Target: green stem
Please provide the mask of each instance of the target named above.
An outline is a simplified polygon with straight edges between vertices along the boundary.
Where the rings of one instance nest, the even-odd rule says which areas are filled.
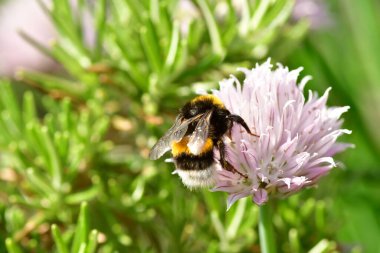
[[[259,231],[260,243],[261,253],[274,253],[276,252],[276,248],[274,235],[272,223],[272,217],[271,208],[269,204],[268,203],[264,205],[259,207]]]

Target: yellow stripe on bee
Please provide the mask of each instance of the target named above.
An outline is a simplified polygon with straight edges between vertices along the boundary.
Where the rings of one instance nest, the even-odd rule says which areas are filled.
[[[193,103],[195,103],[199,101],[211,100],[213,103],[214,104],[220,106],[222,108],[224,108],[224,104],[223,103],[219,98],[215,96],[210,94],[205,94],[207,95],[202,95],[198,96],[191,101]]]
[[[172,145],[172,154],[174,157],[178,156],[183,153],[188,154],[190,155],[191,153],[187,145],[189,141],[189,137],[187,136],[183,138],[178,142],[174,142],[170,145]],[[209,138],[207,138],[205,143],[203,147],[202,148],[200,155],[209,151],[212,150],[213,146],[213,143],[211,139]]]

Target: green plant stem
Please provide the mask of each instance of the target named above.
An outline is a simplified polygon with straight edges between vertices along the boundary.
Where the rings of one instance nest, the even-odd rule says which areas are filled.
[[[260,243],[261,253],[274,253],[276,252],[276,248],[274,235],[272,223],[272,214],[271,209],[269,204],[268,203],[264,205],[259,207],[259,233]]]

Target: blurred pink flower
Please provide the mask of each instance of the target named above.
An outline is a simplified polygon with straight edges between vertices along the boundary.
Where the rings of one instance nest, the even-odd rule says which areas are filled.
[[[175,19],[179,24],[180,26],[180,30],[183,35],[187,36],[189,31],[189,27],[194,20],[201,18],[201,14],[199,12],[197,8],[191,0],[179,0],[178,5],[174,15]]]
[[[342,122],[339,118],[350,107],[326,107],[329,89],[319,98],[317,94],[310,91],[306,102],[303,92],[306,83],[311,77],[304,77],[298,85],[297,80],[302,68],[290,71],[285,67],[278,65],[274,71],[269,60],[261,65],[257,65],[253,70],[239,69],[246,75],[242,86],[234,76],[220,82],[220,90],[214,90],[213,94],[220,98],[230,112],[241,116],[259,137],[251,136],[237,126],[232,129],[231,140],[227,145],[228,160],[239,173],[235,173],[221,169],[217,171],[215,191],[223,191],[229,193],[228,202],[228,209],[236,200],[250,195],[254,202],[260,205],[266,202],[271,195],[283,196],[290,195],[308,186],[313,185],[336,165],[332,156],[352,145],[336,142],[337,138],[343,134],[351,134],[349,130],[341,129]]]
[[[46,72],[57,69],[58,65],[53,60],[39,51],[20,36],[19,31],[23,31],[41,44],[48,48],[51,41],[59,37],[53,24],[49,17],[41,8],[36,0],[11,0],[0,6],[0,75],[13,76],[20,67],[29,70]],[[83,40],[88,47],[93,47],[95,40],[95,30],[93,24],[93,19],[89,9],[85,9],[82,13],[78,13],[77,0],[69,0],[75,17],[81,15],[83,33]],[[51,8],[52,0],[41,1]]]
[[[312,29],[318,29],[330,25],[332,22],[330,13],[328,11],[326,4],[323,0],[296,0],[293,10],[292,14],[292,18],[297,21],[304,19],[308,20]]]
[[[49,41],[53,39],[56,35],[55,30],[49,19],[34,0],[13,0],[5,2],[0,8],[0,75],[12,76],[17,68],[22,67],[31,70],[45,71],[50,70],[53,65],[53,61],[48,57],[44,55],[22,38],[17,32],[21,30],[26,32],[42,44],[47,46]]]

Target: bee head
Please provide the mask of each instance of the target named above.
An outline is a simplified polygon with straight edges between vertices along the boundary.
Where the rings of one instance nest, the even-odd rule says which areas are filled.
[[[188,102],[182,107],[181,112],[185,119],[189,119],[194,117],[205,112],[206,110],[198,105],[198,104],[190,102]]]
[[[211,96],[200,96],[185,104],[180,111],[184,117],[184,118],[188,119],[196,116],[200,114],[203,114],[210,110],[212,110],[215,106],[215,105]]]

